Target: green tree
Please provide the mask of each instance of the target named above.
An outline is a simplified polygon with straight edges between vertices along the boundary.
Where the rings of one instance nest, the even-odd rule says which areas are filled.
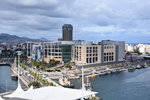
[[[41,84],[39,82],[35,81],[30,83],[29,84],[29,88],[32,84],[34,88],[40,88],[41,86]]]
[[[64,67],[71,69],[72,67],[70,63],[66,63],[65,62]]]
[[[36,66],[36,68],[40,68],[41,63],[35,60],[31,62],[32,66]]]
[[[40,67],[41,70],[45,70],[46,66],[45,64],[41,64]]]

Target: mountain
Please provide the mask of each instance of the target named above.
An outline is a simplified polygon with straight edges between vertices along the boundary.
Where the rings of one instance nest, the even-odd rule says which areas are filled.
[[[39,40],[43,41],[48,42],[49,40],[45,38],[40,38]]]
[[[32,39],[25,37],[20,37],[16,35],[12,35],[5,33],[1,33],[0,36],[0,42],[13,43],[23,43],[28,41],[35,42],[43,42],[48,40],[46,38],[44,41],[44,38],[40,39]]]

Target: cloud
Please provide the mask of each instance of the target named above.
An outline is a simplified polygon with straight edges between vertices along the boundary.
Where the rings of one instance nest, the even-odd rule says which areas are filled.
[[[0,32],[2,32],[19,35],[20,36],[24,36],[34,38],[39,38],[44,37],[51,40],[55,40],[61,37],[61,29],[63,24],[69,23],[73,25],[74,29],[74,39],[80,39],[101,41],[102,39],[106,39],[123,40],[129,42],[145,42],[149,41],[148,37],[150,37],[150,28],[149,30],[150,22],[150,1],[146,0],[132,0],[129,1],[125,0],[93,0],[95,1],[89,0],[34,0],[1,0],[0,7]]]

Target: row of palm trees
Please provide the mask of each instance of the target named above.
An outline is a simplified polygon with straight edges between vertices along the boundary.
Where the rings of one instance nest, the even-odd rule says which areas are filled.
[[[56,86],[52,83],[54,82],[49,82],[45,79],[43,78],[35,72],[30,70],[29,69],[29,74],[33,76],[36,80],[36,81],[30,83],[29,86],[32,85],[36,88],[41,87],[41,84],[38,83],[42,83],[42,85],[47,86]],[[27,70],[28,66],[24,64],[20,64],[21,67],[25,70]],[[34,61],[34,63],[35,63],[35,62]]]
[[[27,70],[28,66],[24,65],[25,64],[20,64],[21,67],[25,70]]]
[[[36,80],[38,82],[42,83],[42,85],[47,86],[56,86],[52,83],[54,82],[49,82],[45,79],[43,78],[35,72],[34,72],[30,70],[29,72]]]

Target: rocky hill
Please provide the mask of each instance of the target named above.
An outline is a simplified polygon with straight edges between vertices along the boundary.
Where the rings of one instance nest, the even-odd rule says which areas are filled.
[[[13,43],[23,43],[27,41],[38,42],[47,41],[49,41],[45,39],[45,41],[42,37],[42,39],[32,39],[24,37],[20,37],[16,35],[12,35],[5,33],[1,33],[0,36],[0,42]]]

